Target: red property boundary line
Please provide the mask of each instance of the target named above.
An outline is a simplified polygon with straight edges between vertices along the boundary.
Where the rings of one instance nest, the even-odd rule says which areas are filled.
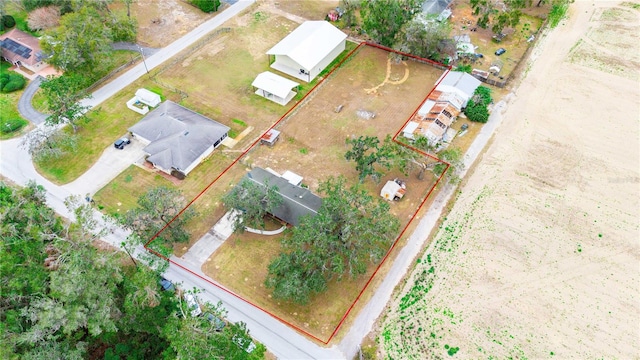
[[[278,125],[290,114],[296,109],[327,79],[348,59],[352,57],[357,50],[364,46],[369,46],[410,58],[438,67],[446,69],[440,80],[425,97],[415,109],[411,115],[393,137],[393,141],[400,145],[445,164],[445,169],[428,192],[414,212],[411,218],[397,237],[355,299],[344,314],[328,339],[323,340],[274,314],[260,306],[250,301],[184,266],[149,248],[149,244],[153,241],[177,218],[181,215],[215,183],[224,175],[241,159],[258,144],[262,136],[259,137],[216,177],[159,231],[144,244],[145,250],[207,282],[225,292],[264,312],[279,321],[305,335],[326,345],[333,339],[353,309],[397,245],[399,241],[413,222],[417,215],[451,166],[449,163],[421,150],[397,140],[398,136],[407,123],[411,120],[447,73],[451,70],[451,66],[446,66],[428,59],[394,50],[380,45],[367,42],[362,42],[330,70],[313,88],[270,127],[265,131],[263,135]]]

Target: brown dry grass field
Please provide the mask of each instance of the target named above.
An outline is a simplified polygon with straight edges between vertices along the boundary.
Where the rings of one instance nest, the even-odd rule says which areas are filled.
[[[584,1],[571,4],[567,19],[547,35],[533,52],[530,66],[503,116],[504,120],[493,141],[463,184],[442,226],[379,320],[372,338],[378,343],[379,358],[426,359],[458,358],[581,359],[611,358],[634,359],[640,354],[640,331],[638,327],[640,264],[639,232],[640,154],[638,118],[640,111],[640,87],[636,54],[640,53],[640,11],[634,3]],[[615,118],[604,103],[617,103]]]
[[[291,14],[310,20],[324,20],[329,10],[333,9],[339,5],[339,1],[335,0],[292,0],[268,1],[266,2],[272,2],[276,8]]]
[[[258,146],[247,155],[238,166],[250,165],[271,168],[279,172],[289,170],[297,173],[305,178],[304,182],[314,191],[320,182],[331,176],[343,175],[352,183],[358,180],[354,165],[344,159],[345,146],[344,141],[347,137],[361,135],[374,135],[382,138],[397,131],[429,92],[442,71],[431,66],[411,61],[391,66],[390,78],[399,80],[409,75],[404,82],[394,85],[386,84],[378,89],[377,93],[368,94],[366,90],[382,83],[387,75],[388,52],[370,47],[363,47],[317,89],[308,102],[277,127],[282,133],[282,139],[273,147]],[[373,270],[357,279],[331,283],[327,293],[316,297],[306,306],[274,301],[263,285],[270,260],[280,252],[280,236],[267,237],[250,234],[232,236],[203,266],[203,272],[253,303],[272,311],[278,316],[321,338],[327,338],[363,286]],[[386,175],[380,185],[368,180],[364,186],[376,196],[385,180],[397,177],[407,178],[408,192],[402,201],[392,204],[392,211],[405,226],[428,191],[433,185],[435,180],[430,172],[423,181],[416,180],[415,173],[407,177],[400,173],[393,172]],[[376,112],[375,118],[366,120],[360,118],[355,114],[359,109]],[[338,113],[334,112],[335,107],[341,104],[344,108]]]
[[[189,4],[185,1],[177,0],[140,0],[133,1],[130,7],[132,17],[136,19],[138,23],[138,31],[137,42],[145,46],[160,48],[166,46],[195,28],[202,23],[218,14],[219,12],[208,14]],[[113,10],[122,11],[126,12],[126,7],[122,1],[116,1],[109,6]]]

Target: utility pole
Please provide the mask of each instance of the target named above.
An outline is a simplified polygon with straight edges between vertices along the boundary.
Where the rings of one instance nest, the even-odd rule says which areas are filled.
[[[146,64],[146,60],[145,58],[143,49],[138,44],[137,46],[141,54],[143,61],[144,66],[147,74],[149,73],[149,71]]]

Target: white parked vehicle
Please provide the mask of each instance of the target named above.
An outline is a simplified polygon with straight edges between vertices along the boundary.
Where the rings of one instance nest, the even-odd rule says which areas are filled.
[[[191,316],[196,317],[200,315],[201,315],[202,311],[200,306],[195,295],[188,293],[184,294],[184,299],[190,312]]]

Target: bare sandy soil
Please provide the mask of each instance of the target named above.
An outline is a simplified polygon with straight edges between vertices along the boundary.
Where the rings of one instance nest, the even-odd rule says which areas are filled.
[[[506,112],[493,142],[461,188],[453,208],[404,285],[379,321],[379,356],[386,358],[431,358],[552,359],[639,358],[640,223],[640,145],[639,141],[640,87],[637,56],[640,52],[640,11],[624,3],[579,1],[571,5],[568,19],[546,37],[532,55],[534,59]]]
[[[137,42],[146,46],[161,48],[173,42],[205,21],[217,15],[220,11],[209,14],[204,13],[197,8],[183,1],[177,0],[139,0],[132,3],[131,8],[131,14],[137,21],[139,26]],[[126,7],[120,2],[116,2],[111,6],[115,9],[122,9],[126,12]],[[227,5],[223,3],[222,8]]]

